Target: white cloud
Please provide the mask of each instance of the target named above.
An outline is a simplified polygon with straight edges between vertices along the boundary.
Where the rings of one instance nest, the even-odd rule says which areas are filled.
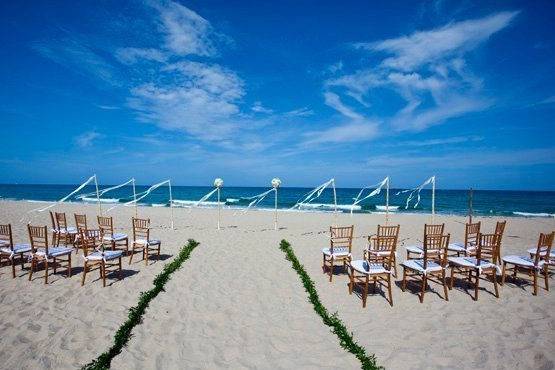
[[[303,117],[310,116],[314,114],[314,111],[310,109],[307,107],[303,107],[301,108],[295,109],[284,113],[285,116],[296,117]]]
[[[96,140],[103,137],[103,135],[95,131],[90,131],[82,133],[74,138],[75,143],[81,148],[87,148],[93,146],[95,140]]]
[[[119,48],[116,52],[115,56],[121,63],[128,64],[133,64],[137,62],[142,60],[146,60],[160,62],[165,62],[168,57],[165,53],[157,49],[149,48],[142,48],[126,47],[124,48]]]
[[[109,105],[104,105],[96,104],[96,108],[97,107],[104,110],[119,110],[120,108],[121,107]]]
[[[260,101],[256,101],[251,108],[252,111],[256,113],[267,114],[272,114],[274,110],[264,107]]]
[[[159,12],[162,29],[165,34],[165,47],[175,53],[182,56],[186,55],[215,56],[217,52],[211,37],[213,33],[212,27],[208,21],[190,9],[176,2],[171,1],[158,4],[153,5]]]
[[[388,146],[392,146],[407,147],[409,146],[420,147],[441,145],[456,144],[466,143],[471,142],[477,142],[485,140],[482,136],[474,136],[460,136],[443,138],[422,140],[413,140],[397,142]]]
[[[423,65],[427,65],[456,55],[460,55],[474,48],[480,43],[485,41],[493,34],[508,26],[519,12],[500,12],[484,18],[464,21],[453,23],[435,30],[416,32],[411,35],[372,43],[357,43],[355,47],[374,51],[378,51],[393,55],[380,63],[385,67],[407,71],[411,71]]]
[[[309,132],[304,134],[305,139],[302,144],[302,146],[309,146],[318,144],[333,143],[348,143],[372,140],[377,136],[378,132],[377,128],[378,124],[376,122],[366,121],[364,122],[350,123],[338,125],[327,129]]]
[[[464,58],[465,54],[487,40],[495,33],[508,26],[519,12],[501,12],[483,18],[452,23],[433,30],[416,32],[408,36],[368,43],[357,43],[356,47],[370,53],[375,57],[384,53],[389,56],[372,65],[357,71],[327,80],[324,85],[325,103],[349,118],[357,120],[369,118],[369,113],[388,124],[395,130],[407,130],[420,131],[432,126],[443,123],[450,119],[486,109],[492,104],[492,100],[482,95],[482,80],[471,72]],[[371,93],[383,95],[384,92],[394,92],[400,99],[401,105],[391,100],[387,107],[377,111],[368,100]],[[347,105],[343,97],[353,98],[356,102]]]

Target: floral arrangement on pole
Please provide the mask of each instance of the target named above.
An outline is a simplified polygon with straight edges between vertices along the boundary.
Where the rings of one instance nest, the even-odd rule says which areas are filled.
[[[281,184],[281,180],[278,178],[273,178],[271,182],[271,184],[274,190],[275,196],[275,203],[274,222],[274,229],[277,230],[278,228],[277,209],[277,196],[278,188],[279,188]]]
[[[221,212],[220,193],[220,188],[223,187],[224,183],[223,179],[219,178],[216,178],[214,181],[214,185],[217,189],[217,195],[218,215],[218,220],[217,225],[219,231],[221,228],[220,224]]]

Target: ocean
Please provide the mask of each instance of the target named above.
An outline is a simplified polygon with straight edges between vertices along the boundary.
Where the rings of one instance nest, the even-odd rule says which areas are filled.
[[[536,217],[555,217],[555,191],[511,191],[473,190],[473,215]],[[0,200],[47,201],[55,201],[72,192],[79,185],[26,185],[4,184],[0,186]],[[468,214],[468,190],[439,190],[435,194],[436,203],[435,208],[437,213],[443,214],[464,215]],[[258,187],[222,187],[221,192],[221,200],[227,208],[246,208],[253,199],[247,199],[270,189]],[[390,206],[399,208],[394,212],[431,213],[431,190],[425,188],[421,193],[421,200],[417,208],[413,208],[414,200],[407,210],[404,206],[409,193],[395,195],[400,189],[390,189]],[[172,186],[174,206],[189,206],[214,188],[208,187],[184,186]],[[313,189],[309,188],[280,187],[278,194],[278,209],[289,209]],[[101,198],[104,203],[113,203],[109,206],[120,205],[133,199],[132,186],[126,186],[106,193]],[[139,202],[139,205],[150,206],[169,206],[169,194],[167,185],[154,190]],[[327,187],[318,199],[313,200],[310,207],[305,207],[300,210],[325,212],[333,210],[333,191]],[[339,211],[350,212],[349,208],[361,189],[345,188],[336,188]],[[360,203],[360,208],[353,211],[359,213],[381,212],[379,206],[385,205],[385,188],[381,193]],[[270,194],[252,209],[274,209],[274,193]],[[83,190],[67,201],[73,202],[96,201],[94,194],[85,200],[78,198],[79,194],[95,191],[94,186],[86,186]],[[208,201],[200,206],[205,207],[216,206],[216,193]],[[136,186],[136,193],[144,192],[149,186]],[[101,185],[100,190],[107,187]]]

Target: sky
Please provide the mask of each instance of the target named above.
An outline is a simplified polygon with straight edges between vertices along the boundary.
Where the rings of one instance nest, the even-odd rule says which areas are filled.
[[[222,177],[228,186],[268,186],[272,177],[281,177],[284,186],[315,186],[334,176],[338,187],[359,187],[375,183],[390,175],[392,187],[415,187],[434,174],[439,188],[555,190],[555,36],[555,2],[549,1],[276,1],[121,1],[64,1],[2,2],[0,6],[0,115],[1,136],[0,169],[2,183],[81,183],[95,172],[102,184],[118,184],[134,176],[140,184],[152,184],[168,178],[176,185],[211,185],[215,177]]]

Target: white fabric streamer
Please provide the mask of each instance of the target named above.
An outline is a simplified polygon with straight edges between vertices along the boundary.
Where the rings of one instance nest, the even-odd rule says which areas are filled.
[[[202,203],[208,200],[218,189],[218,187],[217,187],[211,191],[204,196],[197,202],[191,206],[190,210],[192,210],[192,208],[196,208],[197,207]]]
[[[421,199],[420,193],[423,188],[427,185],[435,181],[435,176],[433,176],[428,179],[422,184],[418,187],[397,192],[396,195],[402,194],[403,193],[410,192],[409,196],[406,201],[406,204],[405,209],[408,209],[410,202],[413,199],[415,191],[417,194],[417,200],[413,208],[415,208],[418,206]]]
[[[135,180],[132,178],[126,182],[112,187],[100,190],[99,189],[98,196],[101,196],[109,191],[117,189],[127,185],[133,182]],[[97,194],[96,191],[95,192],[85,193],[87,194],[82,194],[77,197],[79,199],[81,199],[85,197],[89,197]]]
[[[135,199],[125,203],[120,203],[113,206],[106,211],[107,212],[108,212],[117,207],[123,204],[125,206],[129,206],[134,204],[144,198],[154,190],[159,187],[163,185],[171,183],[170,182],[170,180],[166,180],[164,181],[159,183],[151,186],[150,188],[145,191],[141,193],[140,192],[141,196],[140,196]]]
[[[309,203],[319,197],[325,189],[325,188],[334,183],[334,179],[330,179],[330,180],[323,184],[322,184],[314,189],[310,192],[308,194],[306,197],[296,203],[291,209],[299,208],[304,204]]]
[[[257,205],[270,193],[276,191],[276,188],[272,188],[267,191],[252,197],[244,198],[242,199],[253,199],[249,204],[247,208],[242,211],[242,213],[246,213],[250,208]]]
[[[369,198],[379,194],[389,179],[389,177],[387,177],[381,182],[361,189],[354,201],[355,202],[351,205],[354,206]],[[374,190],[364,197],[360,198],[364,190],[373,188],[376,187]]]
[[[41,207],[28,211],[28,213],[37,212],[42,212],[55,206],[56,205],[65,201],[77,193],[81,190],[92,181],[95,179],[96,175],[93,175],[85,182],[69,194],[66,196],[48,206],[44,207]]]

